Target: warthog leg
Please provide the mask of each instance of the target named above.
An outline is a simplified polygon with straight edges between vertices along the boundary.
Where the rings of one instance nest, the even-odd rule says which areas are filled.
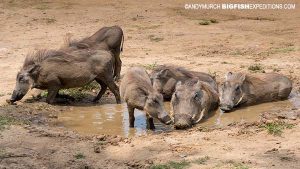
[[[119,80],[120,78],[120,74],[121,70],[122,62],[120,58],[120,52],[118,52],[115,56],[115,60],[116,58],[115,63],[114,74],[115,80]]]
[[[103,95],[107,89],[107,85],[103,82],[100,80],[96,79],[96,81],[100,84],[101,88],[101,89],[98,94],[94,99],[93,102],[97,102]]]
[[[47,103],[49,104],[53,104],[54,102],[54,100],[59,90],[59,88],[52,87],[54,88],[49,88],[48,90],[48,94],[46,100]]]
[[[147,126],[150,130],[154,130],[155,129],[154,122],[153,118],[151,117],[147,114],[146,116],[147,118]]]
[[[113,80],[109,81],[107,81],[106,84],[108,87],[112,92],[115,96],[117,104],[120,104],[121,103],[121,99],[118,86],[117,86]]]
[[[129,127],[133,128],[134,126],[135,117],[134,116],[134,110],[135,108],[129,105],[128,106],[129,121]]]

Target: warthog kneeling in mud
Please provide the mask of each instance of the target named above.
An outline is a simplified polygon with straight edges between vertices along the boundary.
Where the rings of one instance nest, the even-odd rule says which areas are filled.
[[[162,93],[165,100],[170,100],[175,90],[176,83],[180,81],[183,83],[187,80],[194,78],[198,78],[200,80],[209,84],[217,91],[217,85],[215,80],[213,77],[206,73],[191,71],[189,71],[181,67],[162,65],[156,68],[151,74],[151,78],[153,85],[154,89],[159,92]]]
[[[81,49],[79,50],[68,51],[66,54],[63,50],[52,51],[48,50],[43,50],[27,56],[21,69],[17,74],[16,85],[11,98],[8,102],[12,103],[21,99],[28,91],[30,87],[44,90],[48,90],[47,102],[52,104],[59,90],[63,89],[83,86],[95,80],[101,85],[101,89],[94,101],[99,100],[108,87],[116,97],[117,103],[121,102],[118,88],[114,81],[113,76],[114,58],[110,52],[98,50],[91,50]]]
[[[220,94],[220,106],[221,110],[225,111],[229,111],[236,107],[241,106],[245,106],[257,104],[267,102],[276,101],[280,100],[287,99],[292,89],[292,81],[286,77],[282,75],[274,73],[269,73],[250,75],[251,74],[235,73],[229,72],[226,76],[226,81],[222,84]]]
[[[170,117],[164,108],[163,100],[163,96],[158,92],[154,90],[151,84],[150,78],[146,71],[142,68],[138,67],[134,67],[129,69],[122,79],[120,87],[121,96],[126,102],[128,107],[129,119],[130,127],[134,127],[134,120],[135,122],[134,111],[135,109],[144,110],[146,113],[149,124],[151,129],[155,128],[153,121],[153,117],[158,119],[160,121],[165,124],[170,124],[172,121]]]
[[[208,116],[208,113],[214,110],[218,107],[219,103],[219,98],[218,94],[215,89],[208,84],[197,79],[187,80],[183,85],[180,81],[177,83],[175,92],[172,97],[171,104],[173,112],[174,121],[174,125],[176,129],[184,129],[188,128],[197,123],[201,121],[203,118]]]
[[[123,48],[124,37],[122,29],[118,26],[113,26],[109,27],[104,27],[99,30],[91,36],[83,39],[79,41],[69,41],[68,43],[69,47],[74,47],[80,49],[84,49],[91,48],[99,50],[105,50],[110,51],[113,55],[115,59],[114,72],[114,76],[117,79],[121,78],[120,77],[121,67],[122,63],[120,57],[120,52],[122,52]]]

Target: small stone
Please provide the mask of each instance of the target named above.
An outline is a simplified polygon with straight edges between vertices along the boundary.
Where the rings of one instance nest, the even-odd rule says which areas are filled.
[[[100,153],[101,152],[101,148],[99,146],[95,146],[97,147],[94,147],[94,152],[96,153]]]
[[[184,158],[188,156],[185,154],[180,154],[179,157]]]

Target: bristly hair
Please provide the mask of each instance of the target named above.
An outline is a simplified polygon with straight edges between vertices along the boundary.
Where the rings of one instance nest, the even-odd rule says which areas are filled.
[[[42,50],[38,50],[30,53],[26,56],[23,66],[23,68],[25,68],[31,65],[35,64],[39,64],[45,60],[46,59],[50,57],[51,57],[63,54],[63,52],[58,50],[52,50],[40,49]]]
[[[89,46],[90,45],[86,42],[84,41],[88,40],[88,37],[80,39],[72,39],[72,36],[69,32],[64,38],[64,44],[62,48],[62,49],[65,48],[71,47],[84,48],[88,48]]]

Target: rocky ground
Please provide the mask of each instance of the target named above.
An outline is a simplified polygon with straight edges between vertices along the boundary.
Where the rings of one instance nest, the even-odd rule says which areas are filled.
[[[219,82],[223,80],[224,74],[228,71],[240,71],[249,73],[264,72],[278,72],[288,76],[294,81],[294,93],[299,90],[300,14],[299,8],[294,10],[212,11],[201,10],[193,11],[184,9],[185,1],[153,1],[149,2],[137,1],[50,1],[33,0],[25,1],[4,0],[0,2],[0,104],[0,168],[186,168],[237,168],[241,169],[252,168],[298,168],[300,164],[300,146],[299,138],[300,134],[299,111],[295,109],[284,109],[278,112],[267,112],[261,115],[261,120],[255,123],[233,124],[221,129],[208,129],[198,126],[186,131],[177,131],[130,138],[125,138],[118,136],[97,135],[83,136],[63,127],[57,120],[57,114],[63,111],[71,105],[49,105],[40,100],[24,100],[14,105],[5,105],[5,99],[9,98],[14,87],[16,75],[27,53],[39,48],[59,48],[63,43],[64,37],[68,34],[76,38],[80,38],[90,35],[103,26],[112,25],[119,25],[124,29],[125,35],[124,51],[121,56],[123,63],[122,73],[130,66],[138,65],[143,66],[150,70],[158,64],[173,64],[183,66],[191,70],[207,72],[216,76]],[[98,104],[104,104],[112,100],[107,96]],[[268,0],[269,3],[278,3],[286,1]],[[201,0],[196,3],[205,3]]]

